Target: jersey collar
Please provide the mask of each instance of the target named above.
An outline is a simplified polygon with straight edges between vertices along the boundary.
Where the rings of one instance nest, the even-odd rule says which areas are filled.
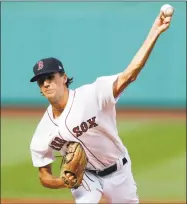
[[[59,120],[55,119],[54,120],[52,109],[52,105],[50,104],[47,110],[49,114],[49,118],[50,117],[54,124],[58,126],[58,122],[61,117],[65,117],[67,114],[73,102],[74,97],[75,93],[75,91],[70,89],[69,90],[69,95],[68,100],[63,112],[61,114],[58,119]]]

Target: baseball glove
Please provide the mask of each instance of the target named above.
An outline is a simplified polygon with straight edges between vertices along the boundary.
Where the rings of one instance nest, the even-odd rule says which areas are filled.
[[[86,154],[80,143],[74,142],[70,142],[67,147],[67,153],[64,157],[63,162],[61,167],[60,176],[63,180],[66,187],[69,188],[75,188],[79,187],[82,182],[83,177],[87,163],[87,159]],[[69,181],[66,175],[68,173],[69,173],[75,177],[75,181]]]

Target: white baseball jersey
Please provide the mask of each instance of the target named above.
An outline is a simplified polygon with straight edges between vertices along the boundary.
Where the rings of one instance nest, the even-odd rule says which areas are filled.
[[[112,75],[114,76],[99,77],[94,83],[85,85],[73,90],[69,90],[69,96],[66,107],[58,119],[54,120],[51,104],[47,109],[36,130],[32,139],[30,146],[33,164],[36,167],[41,167],[47,165],[55,160],[53,153],[55,151],[60,151],[63,156],[65,154],[67,141],[76,141],[81,143],[87,155],[89,161],[87,167],[89,169],[94,169],[101,170],[115,163],[117,159],[124,157],[126,152],[127,151],[118,135],[116,124],[116,116],[115,105],[117,101],[113,95],[113,84],[119,75]]]

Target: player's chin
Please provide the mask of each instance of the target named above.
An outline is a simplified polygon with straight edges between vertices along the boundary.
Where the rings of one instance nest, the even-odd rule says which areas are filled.
[[[49,100],[53,100],[55,97],[55,93],[53,92],[54,93],[49,93],[45,94],[45,97]]]

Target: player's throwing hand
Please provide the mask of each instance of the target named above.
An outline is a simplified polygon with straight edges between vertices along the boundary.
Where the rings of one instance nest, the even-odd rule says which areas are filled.
[[[151,30],[157,32],[157,34],[161,35],[160,34],[168,29],[171,23],[172,15],[170,16],[165,16],[163,11],[160,11],[159,15],[157,17],[154,22]]]

